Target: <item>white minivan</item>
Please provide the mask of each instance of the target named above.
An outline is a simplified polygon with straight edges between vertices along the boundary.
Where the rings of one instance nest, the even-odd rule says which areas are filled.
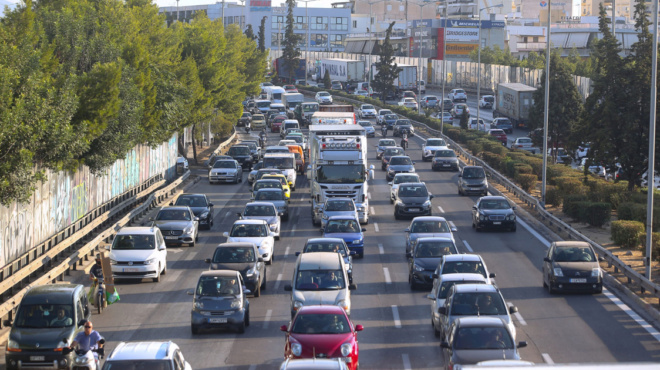
[[[295,191],[297,177],[295,155],[292,153],[268,153],[264,155],[262,162],[263,162],[263,168],[275,168],[281,170],[286,177],[288,182],[291,189]]]

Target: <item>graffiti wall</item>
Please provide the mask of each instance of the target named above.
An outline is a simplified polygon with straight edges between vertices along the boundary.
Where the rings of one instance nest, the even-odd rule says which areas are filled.
[[[124,159],[118,160],[102,175],[93,175],[84,165],[74,174],[62,172],[47,172],[47,181],[37,186],[30,202],[26,204],[13,204],[9,207],[0,207],[0,267],[13,261],[25,252],[59,232],[78,220],[94,209],[159,174],[163,174],[168,181],[176,176],[177,136],[175,135],[169,140],[154,148],[140,144],[129,152]]]

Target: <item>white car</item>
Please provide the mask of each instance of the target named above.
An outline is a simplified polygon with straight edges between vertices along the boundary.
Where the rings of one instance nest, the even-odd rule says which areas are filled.
[[[377,114],[376,110],[374,106],[369,104],[362,104],[359,110],[359,116],[361,119],[366,118],[376,118]]]
[[[182,171],[187,171],[189,168],[189,163],[187,159],[184,157],[180,156],[178,157],[177,158],[177,167],[180,167],[184,170]]]
[[[590,165],[588,168],[589,172],[600,177],[606,178],[606,171],[604,167],[605,166],[595,165]],[[587,163],[588,159],[589,158],[583,157],[578,168],[580,171],[584,171],[584,167],[586,166],[586,161]]]
[[[453,124],[453,121],[454,119],[451,113],[447,111],[443,111],[441,115],[438,116],[439,120],[440,118],[443,123],[448,123]]]
[[[213,167],[209,170],[208,174],[209,184],[224,182],[238,183],[242,181],[243,172],[242,167],[236,160],[230,159],[223,159],[215,161]]]
[[[448,149],[447,144],[445,140],[441,138],[428,138],[422,146],[422,157],[423,161],[430,161],[434,156],[436,151],[440,149]]]
[[[167,270],[167,251],[165,242],[165,238],[174,238],[178,240],[179,236],[173,235],[163,235],[158,227],[123,227],[114,238],[111,246],[108,247],[110,251],[109,255],[113,277],[115,280],[124,279],[136,279],[151,278],[155,282],[159,282],[161,274],[166,274]]]
[[[495,97],[492,95],[485,95],[483,96],[482,96],[479,102],[479,106],[480,108],[491,109],[495,106]]]
[[[367,97],[369,96],[369,93],[365,90],[356,90],[354,93],[354,95],[362,96]]]
[[[452,102],[460,101],[465,102],[467,101],[467,96],[464,89],[454,89],[450,91],[450,92],[447,96],[448,98],[452,100]]]
[[[398,105],[401,106],[412,109],[417,110],[418,110],[418,105],[415,99],[413,98],[403,98],[399,103],[398,101]]]
[[[254,219],[252,220],[239,220],[235,221],[230,232],[224,232],[223,235],[227,238],[226,242],[245,242],[254,243],[258,247],[260,255],[267,264],[272,264],[274,248],[274,232],[270,231],[269,224],[264,220]]]
[[[316,93],[315,98],[316,102],[321,105],[326,104],[331,104],[333,103],[333,99],[330,93],[323,91]]]
[[[390,202],[394,204],[395,196],[398,192],[399,184],[404,183],[417,183],[421,182],[418,174],[410,173],[399,173],[394,176],[392,181],[387,184],[390,185]]]
[[[385,116],[393,114],[393,113],[391,110],[387,109],[382,109],[380,110],[379,110],[376,118],[378,124],[382,124],[383,121]]]
[[[192,370],[191,366],[185,359],[178,345],[170,341],[155,341],[153,342],[120,342],[106,358],[104,368],[107,369],[130,369],[143,366],[144,364],[148,364],[149,368]]]
[[[239,213],[239,218],[246,220],[263,220],[268,223],[270,231],[273,233],[276,240],[280,240],[281,220],[281,216],[274,204],[270,202],[251,202],[247,203],[242,213]]]

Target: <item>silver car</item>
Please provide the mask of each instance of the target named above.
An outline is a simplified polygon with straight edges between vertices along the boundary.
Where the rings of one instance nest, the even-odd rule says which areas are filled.
[[[248,175],[247,180],[249,184],[252,184],[255,180],[257,174],[260,169],[263,168],[263,162],[257,162],[252,168],[252,169]]]
[[[354,217],[357,219],[359,219],[354,201],[350,198],[329,198],[325,202],[321,211],[322,212],[321,223],[322,227],[325,228],[327,223],[328,219],[333,216],[343,216]]]
[[[399,184],[404,183],[417,183],[421,182],[418,174],[404,173],[400,173],[395,175],[392,181],[387,184],[390,185],[390,203],[393,204],[397,193],[398,192]]]
[[[349,278],[349,283],[352,283],[353,279],[352,272],[352,257],[357,253],[354,251],[350,251],[343,239],[339,238],[315,238],[311,239],[308,239],[304,247],[302,252],[296,252],[296,257],[301,253],[328,252],[336,252],[342,255],[344,261],[347,274]]]
[[[209,182],[210,184],[222,182],[226,182],[237,183],[242,182],[242,178],[243,170],[240,164],[236,160],[232,159],[222,159],[216,161],[213,165],[208,174]]]
[[[423,161],[429,161],[434,156],[436,151],[442,149],[448,149],[447,144],[445,140],[441,138],[428,138],[422,146],[422,157]]]
[[[155,218],[149,219],[152,221],[151,226],[155,226],[160,230],[164,237],[167,246],[180,246],[187,245],[193,247],[198,240],[199,224],[199,218],[194,216],[193,210],[186,206],[168,206],[160,209]]]
[[[481,166],[465,166],[459,175],[458,186],[458,195],[474,194],[486,196],[488,193],[488,183],[486,174],[484,170]]]
[[[269,202],[252,202],[246,204],[246,205],[242,213],[237,213],[240,219],[250,220],[252,219],[263,220],[267,222],[269,226],[270,232],[274,233],[275,240],[280,240],[281,221],[280,214],[273,203]]]
[[[268,202],[274,204],[278,212],[284,221],[288,221],[289,215],[289,202],[286,198],[283,191],[281,189],[273,188],[263,188],[254,193],[254,200],[260,202]]]
[[[377,151],[376,149],[377,154],[376,157],[377,159],[381,159],[381,157],[386,148],[390,147],[394,147],[398,146],[394,139],[380,139],[378,143],[378,145],[376,145]]]
[[[433,288],[427,297],[431,302],[431,313],[433,330],[436,337],[440,337],[440,315],[437,308],[443,307],[446,299],[451,287],[458,284],[487,284],[486,280],[481,274],[459,273],[455,274],[450,274],[440,275],[439,278],[434,280]]]
[[[412,250],[418,239],[424,237],[445,237],[454,240],[453,232],[457,231],[455,227],[449,225],[449,224],[444,217],[434,216],[421,216],[419,217],[415,217],[411,222],[410,226],[405,230],[406,234],[406,248],[405,253],[409,254]]]

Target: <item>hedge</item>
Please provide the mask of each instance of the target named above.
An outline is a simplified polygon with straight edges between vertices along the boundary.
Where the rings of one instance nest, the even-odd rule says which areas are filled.
[[[613,221],[611,225],[611,237],[614,242],[622,248],[633,249],[639,246],[639,237],[644,234],[644,223],[636,221],[617,220],[619,221]]]
[[[586,206],[586,215],[585,219],[588,224],[592,226],[599,227],[604,225],[611,220],[611,213],[612,209],[610,203],[598,202],[593,202]]]
[[[537,182],[538,179],[536,175],[532,174],[517,174],[515,177],[515,181],[519,183],[521,188],[525,191],[529,193],[535,186]]]
[[[546,192],[545,203],[548,204],[555,206],[560,206],[562,202],[562,197],[561,193],[555,186],[549,185],[547,186],[546,187]]]
[[[584,202],[588,200],[586,196],[584,195],[570,194],[572,195],[565,195],[563,199],[563,213],[578,221],[579,215],[577,206],[580,202]]]
[[[652,254],[656,261],[660,261],[660,232],[652,232]],[[640,234],[640,238],[639,242],[643,251],[646,257],[646,234]]]

